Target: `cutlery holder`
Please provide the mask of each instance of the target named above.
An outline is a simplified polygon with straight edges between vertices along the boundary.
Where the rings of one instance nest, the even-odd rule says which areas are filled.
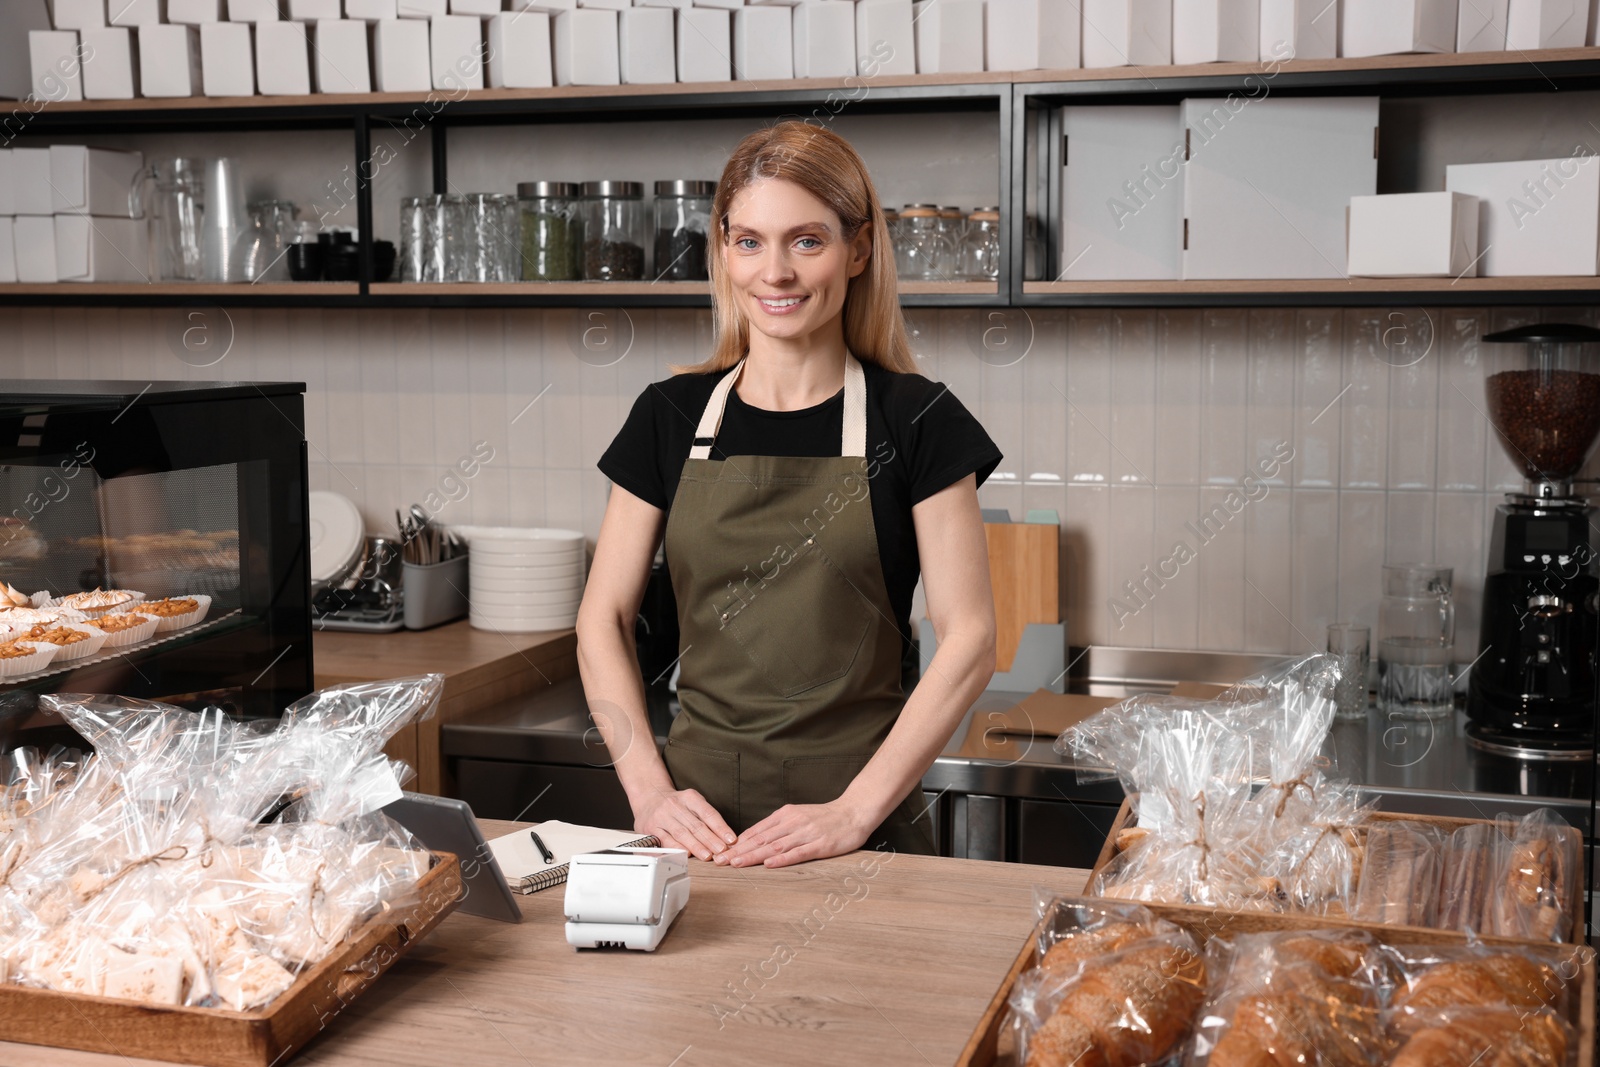
[[[470,553],[428,566],[403,562],[404,626],[411,630],[427,629],[465,616],[469,610],[468,564]]]

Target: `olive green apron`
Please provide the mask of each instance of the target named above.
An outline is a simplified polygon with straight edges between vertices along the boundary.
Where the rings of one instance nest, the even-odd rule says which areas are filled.
[[[707,404],[673,501],[665,535],[665,550],[680,621],[679,713],[670,730],[665,762],[677,788],[695,788],[740,833],[786,804],[821,804],[837,799],[886,738],[904,702],[900,679],[902,646],[880,564],[867,475],[865,377],[857,360],[846,356],[842,454],[836,458],[740,456],[714,462],[709,455],[743,361],[720,380]],[[868,839],[867,846],[927,854],[934,852],[919,784]]]

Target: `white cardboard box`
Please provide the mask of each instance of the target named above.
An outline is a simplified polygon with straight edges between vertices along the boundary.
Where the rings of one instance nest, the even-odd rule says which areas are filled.
[[[1341,55],[1351,57],[1412,53],[1446,53],[1454,51],[1458,21],[1458,0],[1343,0]]]
[[[916,74],[912,0],[857,0],[855,31],[858,69],[864,76]]]
[[[250,96],[255,94],[255,69],[251,27],[249,23],[217,22],[199,26],[203,92],[208,97]]]
[[[914,26],[918,73],[950,73],[983,71],[985,62],[984,0],[918,0],[914,5]]]
[[[426,91],[432,88],[429,28],[425,21],[395,19],[375,20],[373,46],[373,63],[376,88],[378,92],[413,92]]]
[[[255,23],[256,69],[257,85],[261,95],[305,95],[311,92],[309,43],[304,24],[295,22],[264,22]]]
[[[483,52],[483,22],[475,16],[438,16],[430,20],[430,64],[433,87],[437,89],[480,89],[484,87]]]
[[[13,219],[7,216],[0,215],[0,283],[12,283],[17,282],[14,240]]]
[[[848,0],[809,0],[796,7],[793,13],[792,31],[794,50],[794,73],[796,78],[835,78],[856,75],[854,4]]]
[[[1590,4],[1588,16],[1588,31],[1586,43],[1592,46],[1600,42],[1600,0],[1590,0]]]
[[[198,32],[192,25],[160,24],[139,26],[138,30],[141,95],[148,97],[185,97],[201,95],[202,79],[200,63]]]
[[[1106,68],[1131,65],[1138,66],[1169,65],[1172,61],[1172,0],[1082,0],[1084,24],[1087,29],[1082,40],[1083,66],[1087,68]],[[994,53],[991,45],[991,70],[998,69],[993,63]],[[991,7],[990,27],[995,24]]]
[[[54,283],[59,280],[57,274],[55,229],[53,216],[18,216],[13,221],[16,280],[23,283]]]
[[[81,31],[86,60],[83,64],[82,79],[85,98],[91,100],[131,99],[136,95],[137,70],[131,29],[124,27],[104,27]]]
[[[1506,47],[1507,25],[1509,0],[1469,0],[1460,4],[1456,50],[1460,52],[1503,51]]]
[[[1180,178],[1185,148],[1178,105],[1070,106],[1062,109],[1064,148],[1058,280],[1111,280],[1178,279],[1181,275],[1183,194]]]
[[[602,9],[577,9],[556,14],[554,24],[554,72],[556,85],[607,85],[620,84],[620,65],[618,45],[618,12]]]
[[[23,100],[33,94],[33,83],[29,34],[33,30],[46,31],[52,29],[48,7],[45,0],[3,0],[0,4],[0,98]]]
[[[342,15],[340,0],[287,0],[286,15],[290,20],[305,22],[312,22],[324,19],[340,19]]]
[[[102,28],[107,25],[107,7],[106,0],[51,0],[51,11],[54,28],[58,30],[74,30],[78,31]]]
[[[82,78],[82,64],[79,59],[79,34],[75,31],[51,31],[29,31],[28,38],[32,77],[32,92],[39,99],[55,102],[84,100]]]
[[[643,7],[682,8],[694,6],[693,0],[636,0],[635,6]],[[543,3],[557,3],[576,4],[576,0],[512,0],[513,3],[527,3],[531,5]]]
[[[744,6],[744,0],[693,0],[692,6],[731,10]]]
[[[47,216],[53,213],[53,198],[50,186],[52,182],[50,148],[28,148],[16,147],[11,150],[11,172],[14,210],[17,216]]]
[[[676,64],[674,35],[675,17],[671,9],[660,7],[636,7],[618,12],[619,78],[623,84],[654,84],[671,83],[676,80]]]
[[[277,0],[227,0],[227,13],[229,21],[257,23],[280,21],[281,14]]]
[[[621,11],[633,7],[632,0],[577,0],[577,6],[581,8],[597,8]]]
[[[1507,50],[1527,51],[1540,49],[1582,47],[1588,41],[1589,15],[1588,5],[1581,0],[1510,0],[1507,18]],[[1480,0],[1467,0],[1474,4]]]
[[[511,0],[510,6],[513,11],[527,10],[555,15],[563,11],[574,10],[577,6],[577,0]],[[637,6],[657,6],[658,5],[641,3]],[[660,6],[674,6],[670,4],[661,4]],[[687,4],[688,0],[682,0],[683,5]]]
[[[450,13],[454,15],[461,15],[477,17],[483,19],[495,17],[504,9],[501,0],[450,0]]]
[[[731,80],[731,12],[726,9],[691,7],[676,10],[678,82],[725,82]]]
[[[76,145],[53,145],[49,149],[52,213],[73,213],[112,217],[129,217],[129,191],[134,178],[144,166],[141,152],[93,148]]]
[[[1283,279],[1344,277],[1347,258],[1346,217],[1350,198],[1376,193],[1378,102],[1376,98],[1231,99],[1184,100],[1182,107],[1189,161],[1182,171],[1186,240],[1184,279]]]
[[[424,18],[429,19],[446,16],[448,12],[448,0],[396,0],[396,12],[398,17],[405,18]]]
[[[53,220],[56,268],[56,280],[86,282],[149,282],[148,271],[147,220],[123,218],[104,218],[79,215],[56,215]]]
[[[794,78],[791,10],[785,6],[766,5],[755,7],[741,7],[733,12],[733,56],[734,72],[739,79],[752,81],[787,80]]]
[[[368,26],[364,21],[329,18],[315,21],[314,58],[315,88],[318,93],[371,93],[371,79],[368,55]]]
[[[1261,59],[1324,59],[1337,57],[1339,44],[1339,0],[1260,0],[1261,14],[1261,29],[1259,51]]]
[[[1253,62],[1260,58],[1260,0],[1173,0],[1173,63],[1180,64],[1223,62]]]
[[[0,148],[0,216],[10,217],[16,213],[15,180],[13,174],[12,150]]]
[[[1446,189],[1481,199],[1479,238],[1483,253],[1479,274],[1488,277],[1531,276],[1595,276],[1600,258],[1600,160],[1591,154],[1558,159],[1455,165],[1446,167]]]
[[[1449,192],[1420,193],[1354,197],[1350,203],[1348,273],[1351,277],[1475,277],[1478,252],[1479,201],[1475,197]]]
[[[346,18],[375,22],[398,18],[396,0],[344,0],[344,14]]]
[[[166,20],[169,24],[198,25],[210,22],[222,21],[222,0],[167,0]]]
[[[993,71],[1045,69],[1074,69],[1080,67],[1083,48],[1087,41],[1083,33],[1090,7],[1081,0],[986,0],[985,43],[987,69]],[[1167,32],[1170,37],[1170,0],[1160,0],[1168,10]],[[1137,5],[1144,0],[1131,0]]]
[[[516,13],[505,13],[488,20],[487,27],[489,86],[496,88],[540,88],[553,86],[552,47],[552,32],[550,16],[543,12],[524,11]],[[667,81],[671,81],[671,54],[668,46],[666,53],[669,68]],[[670,13],[666,13],[670,33]]]
[[[110,25],[133,27],[150,24],[159,24],[162,20],[163,0],[113,0],[109,5]]]

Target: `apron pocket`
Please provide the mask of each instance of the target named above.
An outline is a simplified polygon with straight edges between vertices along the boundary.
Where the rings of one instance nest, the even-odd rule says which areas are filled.
[[[739,753],[698,747],[669,737],[664,755],[664,759],[676,789],[696,789],[730,826],[737,826],[739,817]]]
[[[782,783],[785,802],[791,804],[824,804],[838,799],[867,763],[871,756],[791,757],[782,761]]]
[[[854,665],[871,625],[874,609],[817,546],[812,548],[775,576],[750,602],[731,616],[724,627],[782,696],[791,697],[844,677]]]

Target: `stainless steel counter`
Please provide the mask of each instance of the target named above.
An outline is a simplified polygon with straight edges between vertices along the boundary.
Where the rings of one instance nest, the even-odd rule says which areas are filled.
[[[1091,866],[1123,796],[1116,779],[1090,781],[1071,760],[1053,752],[1052,738],[1027,739],[983,730],[986,715],[1014,706],[1026,693],[987,692],[974,704],[923,781],[943,853],[963,857],[1075,866]],[[1330,774],[1362,784],[1385,810],[1482,818],[1549,807],[1589,833],[1592,762],[1535,763],[1488,755],[1468,746],[1463,715],[1437,724],[1388,721],[1371,709],[1366,723],[1337,723],[1325,748]],[[443,755],[451,762],[463,796],[482,817],[632,822],[605,748],[588,717],[580,682],[573,678],[538,694],[493,707],[471,722],[446,724],[442,732]],[[1268,660],[1229,656],[1226,663],[1176,656],[1107,655],[1122,650],[1105,650],[1092,668],[1075,680],[1074,689],[1112,697],[1170,688],[1179,669],[1202,680],[1227,680],[1254,672]],[[652,728],[662,746],[677,704],[663,686],[649,692]]]

